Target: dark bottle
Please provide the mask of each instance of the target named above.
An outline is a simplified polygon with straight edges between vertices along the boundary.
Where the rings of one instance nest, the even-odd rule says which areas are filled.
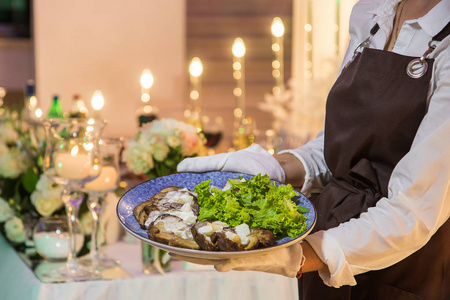
[[[22,119],[29,122],[38,121],[42,118],[42,111],[39,107],[38,101],[35,94],[35,87],[34,80],[31,79],[27,81],[25,89],[25,93],[24,106],[22,112]]]

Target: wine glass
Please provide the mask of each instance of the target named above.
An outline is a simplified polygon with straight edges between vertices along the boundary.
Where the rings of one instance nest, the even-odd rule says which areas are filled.
[[[50,119],[45,121],[44,125],[46,129],[46,148],[44,160],[44,173],[46,174],[56,182],[64,186],[62,196],[68,220],[69,236],[69,246],[70,250],[67,259],[65,268],[58,269],[56,274],[51,275],[58,277],[58,280],[73,281],[82,281],[87,280],[100,279],[99,273],[81,267],[78,263],[76,257],[76,237],[74,233],[74,228],[77,220],[79,207],[84,199],[84,194],[81,189],[84,184],[93,180],[99,176],[101,171],[100,157],[98,141],[102,130],[105,124],[103,120],[70,118],[68,119]]]
[[[218,145],[222,138],[223,132],[224,127],[223,118],[219,116],[213,118],[206,116],[202,116],[201,121],[202,131],[205,136],[206,140],[206,144],[205,145],[208,149],[208,155],[212,155],[216,153],[214,149]]]
[[[119,265],[116,260],[106,257],[101,251],[100,225],[100,221],[104,207],[106,198],[109,192],[113,192],[118,188],[120,180],[119,158],[122,147],[122,140],[113,138],[103,138],[99,140],[100,158],[100,162],[102,166],[100,176],[94,180],[85,184],[84,189],[88,194],[88,207],[91,213],[92,220],[91,247],[89,257],[83,258],[81,263],[97,270],[101,270],[117,266]]]

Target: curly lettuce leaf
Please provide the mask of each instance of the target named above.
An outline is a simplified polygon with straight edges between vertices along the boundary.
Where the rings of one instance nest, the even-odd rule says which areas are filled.
[[[309,210],[304,207],[298,207],[291,199],[299,195],[290,184],[278,186],[270,180],[269,176],[259,174],[247,181],[243,178],[227,180],[231,188],[224,191],[210,185],[210,180],[202,182],[195,187],[195,191],[198,195],[199,209],[198,221],[203,221],[208,220],[225,222],[233,227],[245,223],[252,228],[257,227],[262,227],[271,230],[275,236],[286,236],[295,237],[306,231],[306,218],[303,214]]]

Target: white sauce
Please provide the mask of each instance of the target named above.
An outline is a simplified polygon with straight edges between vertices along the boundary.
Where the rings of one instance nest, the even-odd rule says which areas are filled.
[[[181,211],[169,211],[168,213],[172,215],[176,216],[182,219],[185,224],[191,225],[195,224],[197,220],[197,218],[192,210],[191,205],[187,203],[185,203],[181,209],[179,210]]]
[[[161,212],[156,210],[155,211],[151,211],[145,223],[145,227],[148,228],[150,224],[158,218],[161,214]]]
[[[193,237],[189,227],[187,227],[185,223],[179,222],[169,222],[171,221],[167,219],[164,219],[156,221],[155,225],[160,223],[161,222],[163,223],[165,230],[174,233],[175,235],[185,239],[193,239]]]
[[[189,205],[193,205],[194,203],[194,198],[191,193],[189,193],[187,189],[183,189],[181,190],[168,192],[165,197],[160,201],[163,201],[169,203],[180,203],[182,204],[189,203]]]

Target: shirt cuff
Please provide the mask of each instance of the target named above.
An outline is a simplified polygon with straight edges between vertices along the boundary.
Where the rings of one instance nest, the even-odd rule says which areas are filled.
[[[319,231],[306,237],[305,239],[311,246],[322,261],[327,265],[328,269],[318,271],[319,275],[327,286],[338,288],[344,285],[349,285],[351,286],[356,285],[356,281],[352,272],[350,264],[346,260],[345,254],[337,241],[326,231]]]
[[[312,185],[312,181],[311,181],[314,175],[314,170],[311,166],[311,164],[306,161],[296,150],[284,150],[279,152],[279,154],[288,153],[294,155],[303,165],[305,169],[306,173],[305,177],[305,181],[302,187],[301,192],[307,196],[309,196]]]
[[[303,165],[305,169],[305,181],[301,189],[301,193],[308,197],[313,193],[320,193],[325,185],[329,180],[330,174],[328,168],[322,158],[315,156],[314,150],[300,148],[292,150],[285,150],[278,152],[281,154],[285,153],[289,153],[295,156]]]

